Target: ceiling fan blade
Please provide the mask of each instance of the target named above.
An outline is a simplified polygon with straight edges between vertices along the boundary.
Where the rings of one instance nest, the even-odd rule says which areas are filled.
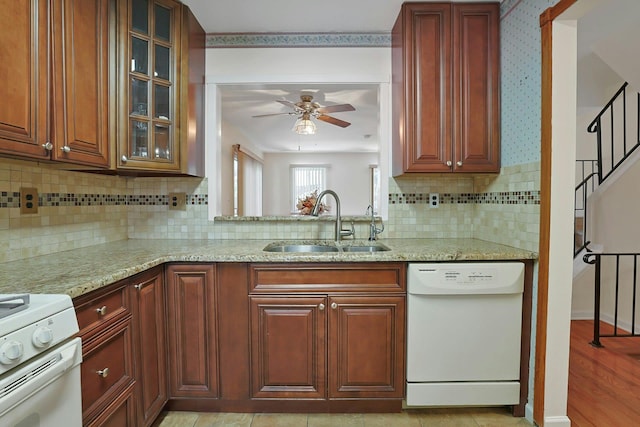
[[[291,115],[296,113],[290,112],[283,112],[281,113],[275,113],[258,115],[251,116],[254,118],[265,117],[281,115]]]
[[[351,123],[341,120],[331,116],[321,114],[317,116],[317,119],[340,127],[345,128],[351,125]]]
[[[326,113],[330,113],[348,111],[355,111],[355,108],[350,104],[340,104],[338,105],[334,105],[321,107],[315,110],[317,111],[317,112],[322,114]]]
[[[295,110],[297,110],[299,107],[294,103],[290,101],[286,100],[276,100],[276,102],[278,102]]]

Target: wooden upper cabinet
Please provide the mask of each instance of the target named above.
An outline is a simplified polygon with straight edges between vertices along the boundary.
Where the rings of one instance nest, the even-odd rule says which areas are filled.
[[[109,19],[108,0],[34,0],[17,2],[0,0],[3,16],[0,28],[0,44],[12,47],[4,51],[8,56],[3,58],[4,65],[0,71],[0,77],[4,83],[0,89],[0,97],[3,101],[0,107],[0,152],[8,155],[102,167],[109,167],[108,101],[109,63]]]
[[[42,159],[48,159],[50,155],[42,146],[48,141],[47,112],[48,112],[47,77],[48,6],[45,0],[18,1],[10,0],[0,0],[0,7],[2,11],[0,18],[0,45],[11,48],[2,49],[2,66],[0,70],[0,100],[0,153],[25,156]]]
[[[404,3],[392,31],[393,138],[393,176],[414,172],[499,172],[499,122],[499,3],[470,4],[462,3]]]
[[[74,163],[107,167],[109,163],[109,0],[59,0],[53,2],[53,24],[52,111],[53,141],[52,159]]]
[[[119,0],[118,5],[118,32],[119,36],[118,55],[118,79],[121,83],[118,96],[118,121],[117,168],[123,171],[150,171],[203,176],[204,170],[203,160],[204,134],[203,130],[205,33],[187,7],[175,0]]]
[[[499,172],[500,140],[500,112],[499,87],[500,83],[499,56],[499,4],[456,4],[453,8],[453,44],[454,118],[455,159],[454,170],[465,172]]]

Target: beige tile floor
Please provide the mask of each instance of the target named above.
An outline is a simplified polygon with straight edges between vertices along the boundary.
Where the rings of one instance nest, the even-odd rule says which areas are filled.
[[[186,412],[164,412],[152,427],[309,427],[493,427],[532,426],[525,418],[513,418],[505,408],[483,408],[445,409],[408,410],[397,414],[268,414],[208,413]]]

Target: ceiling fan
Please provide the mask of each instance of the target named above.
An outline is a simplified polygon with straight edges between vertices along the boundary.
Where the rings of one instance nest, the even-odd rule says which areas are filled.
[[[299,102],[295,103],[287,100],[277,100],[275,101],[293,109],[293,111],[287,112],[257,115],[251,116],[255,118],[282,115],[294,115],[298,117],[293,129],[296,132],[300,134],[311,134],[315,133],[315,124],[311,121],[311,117],[344,128],[348,127],[351,123],[344,121],[326,114],[331,113],[349,111],[355,111],[355,108],[350,104],[342,104],[327,106],[324,107],[313,101],[313,95],[302,94]]]

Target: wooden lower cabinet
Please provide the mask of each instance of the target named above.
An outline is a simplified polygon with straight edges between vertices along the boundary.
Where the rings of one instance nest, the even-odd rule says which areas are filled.
[[[405,288],[403,267],[397,264],[379,264],[327,265],[255,266],[251,272],[250,295],[251,399],[363,399],[402,399],[404,392]]]
[[[215,276],[216,268],[214,264],[172,264],[167,267],[166,279],[168,310],[168,339],[171,363],[169,370],[170,398],[192,397],[197,398],[218,398],[218,383],[216,302],[215,293]]]
[[[312,263],[254,264],[230,263],[172,263],[152,269],[74,300],[81,329],[84,361],[81,368],[83,392],[83,424],[93,426],[151,426],[162,409],[175,410],[227,412],[396,412],[401,410],[404,388],[406,272],[404,263]]]
[[[164,270],[161,265],[140,274],[82,296],[74,300],[83,346],[83,360],[81,368],[83,424],[94,426],[147,426],[153,423],[167,401],[167,373],[164,283]]]
[[[251,356],[252,398],[326,398],[326,393],[326,297],[319,296],[313,297],[285,296],[263,297],[251,296],[250,300],[251,310]]]
[[[134,393],[134,384],[132,384],[114,400],[111,403],[98,417],[88,424],[88,427],[112,427],[135,426],[137,425]]]
[[[402,398],[404,394],[405,327],[405,296],[331,296],[328,301],[329,313],[329,346],[329,398]]]
[[[271,297],[251,296],[251,344],[252,398],[402,398],[404,393],[404,324],[405,298],[400,296],[385,297],[371,296],[318,296],[312,297],[290,296],[275,296]]]
[[[166,314],[164,291],[163,268],[157,267],[128,280],[133,310],[132,319],[134,334],[134,350],[136,365],[137,397],[138,409],[137,426],[150,426],[160,413],[168,399],[167,373]]]

